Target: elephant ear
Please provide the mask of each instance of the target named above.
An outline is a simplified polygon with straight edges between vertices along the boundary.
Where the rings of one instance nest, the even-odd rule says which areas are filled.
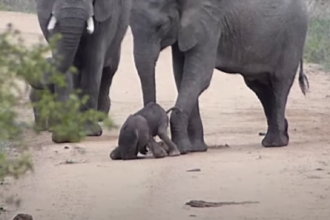
[[[35,0],[36,4],[37,12],[38,16],[43,19],[48,19],[50,16],[51,15],[54,3],[57,0]]]
[[[36,4],[37,13],[40,29],[41,27],[42,32],[46,39],[47,40],[49,34],[47,30],[47,25],[53,9],[54,4],[56,0],[35,0]]]
[[[118,0],[95,0],[94,5],[94,15],[95,19],[99,22],[102,22],[108,19],[114,11],[118,4]]]
[[[181,10],[181,19],[179,27],[178,36],[178,42],[180,50],[184,52],[189,50],[196,46],[199,42],[207,40],[207,36],[211,36],[218,28],[221,15],[220,8],[216,0],[178,0],[179,7]]]

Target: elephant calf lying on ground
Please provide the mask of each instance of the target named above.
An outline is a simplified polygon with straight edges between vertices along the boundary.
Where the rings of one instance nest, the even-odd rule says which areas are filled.
[[[181,155],[177,147],[170,139],[167,134],[167,129],[169,122],[168,115],[166,114],[174,108],[172,108],[165,112],[165,111],[158,103],[150,102],[143,108],[136,113],[131,115],[127,118],[121,129],[118,142],[118,146],[110,154],[110,158],[114,160],[123,159],[135,159],[140,158],[137,156],[138,152],[145,155],[147,152],[147,146],[151,151],[155,158],[162,158],[166,156],[167,152],[155,141],[153,137],[157,135],[164,141],[168,148],[168,155],[173,156]]]

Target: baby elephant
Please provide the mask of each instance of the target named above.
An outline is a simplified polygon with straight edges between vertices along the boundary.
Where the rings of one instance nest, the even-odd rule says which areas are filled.
[[[147,146],[151,151],[155,158],[161,158],[167,156],[167,152],[152,138],[158,135],[161,140],[163,140],[168,147],[168,155],[173,156],[181,155],[177,147],[170,139],[167,134],[167,129],[169,122],[168,115],[166,114],[174,108],[172,108],[165,112],[165,111],[158,103],[150,102],[143,108],[134,114],[129,116],[126,120],[121,129],[119,135],[118,146],[110,154],[110,158],[114,160],[123,159],[123,160],[132,159],[136,159],[140,158],[137,156],[138,152],[145,155],[147,152]]]

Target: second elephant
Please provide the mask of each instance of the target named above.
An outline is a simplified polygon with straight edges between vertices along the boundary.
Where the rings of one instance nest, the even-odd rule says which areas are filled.
[[[59,100],[64,102],[67,101],[74,88],[82,89],[83,95],[89,95],[89,100],[82,110],[98,109],[100,96],[108,100],[109,90],[113,77],[119,65],[121,43],[127,30],[130,12],[132,4],[130,0],[36,0],[38,18],[41,29],[47,41],[55,34],[60,33],[62,37],[54,51],[52,51],[54,59],[58,61],[57,69],[64,75],[67,86],[63,87],[55,86],[54,90]],[[89,122],[85,127],[88,136],[98,136],[102,134],[102,129],[96,122]],[[60,140],[54,132],[52,138],[54,142],[70,142],[70,138],[61,137]],[[73,78],[73,74],[69,71],[71,66],[75,66],[78,71],[77,77]],[[45,85],[41,83],[30,84],[34,89],[43,89]],[[105,106],[105,111],[109,111],[107,106]]]
[[[178,109],[173,111],[170,118],[172,139],[182,153],[207,150],[207,146],[204,141],[203,127],[200,115],[198,97],[209,87],[214,68],[227,73],[242,75],[246,84],[258,97],[263,107],[267,119],[268,131],[261,143],[266,147],[278,147],[287,146],[289,142],[288,125],[285,113],[287,98],[299,66],[300,66],[299,83],[304,93],[308,88],[308,81],[303,72],[303,52],[308,24],[308,16],[306,4],[303,0],[202,0],[135,0],[131,13],[130,24],[134,39],[134,54],[135,62],[141,82],[144,104],[151,102],[156,102],[155,77],[155,67],[160,51],[169,46],[172,47],[173,68],[178,94],[175,106]]]

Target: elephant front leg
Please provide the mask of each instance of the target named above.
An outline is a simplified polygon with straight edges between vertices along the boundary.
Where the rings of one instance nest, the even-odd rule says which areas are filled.
[[[193,108],[193,109],[188,120],[188,126],[187,130],[189,139],[191,143],[192,147],[190,151],[193,152],[200,152],[205,151],[207,150],[207,146],[204,141],[204,137],[203,126],[199,110],[199,104],[197,99],[197,102]],[[184,54],[179,50],[178,45],[176,42],[172,47],[172,56],[173,70],[176,84],[178,92],[181,84],[183,72],[184,68],[183,69],[184,63]]]
[[[98,111],[104,112],[104,113],[108,115],[110,110],[111,104],[111,100],[109,95],[112,82],[114,76],[118,69],[120,58],[120,46],[119,49],[115,52],[113,57],[111,59],[110,65],[107,66],[103,68],[102,75],[101,83],[99,92],[98,101]]]
[[[190,116],[198,102],[198,98],[203,91],[208,88],[211,80],[215,63],[216,51],[216,47],[210,44],[208,45],[200,45],[185,53],[184,70],[179,88],[179,92],[175,107],[178,107],[172,111],[170,122],[171,122],[171,128],[172,138],[173,142],[177,145],[181,153],[185,153],[194,151],[194,147],[191,142],[189,138],[188,131],[188,123]]]
[[[110,110],[111,102],[109,95],[109,91],[111,84],[113,76],[112,72],[110,67],[103,68],[101,83],[98,98],[98,105],[97,110],[104,113],[108,115]]]
[[[37,107],[33,106],[33,110],[34,116],[35,124],[37,128],[37,130],[43,131],[47,131],[48,129],[48,120],[42,120],[41,116],[40,115],[39,109]],[[40,95],[36,89],[32,88],[31,89],[29,96],[30,102],[34,103],[38,103],[40,100]],[[38,91],[42,92],[42,90],[40,90]]]
[[[88,42],[86,42],[86,46],[82,52],[81,59],[82,64],[80,70],[80,82],[79,87],[81,90],[83,96],[88,96],[88,100],[85,104],[81,106],[81,111],[85,112],[89,110],[97,110],[98,106],[99,94],[102,76],[104,60],[105,49],[100,46],[101,40]],[[103,131],[97,120],[95,121],[87,121],[85,124],[85,131],[87,136],[101,136]],[[91,42],[96,42],[92,44]]]
[[[44,118],[41,117],[39,109],[37,107],[33,106],[33,110],[35,122],[35,126],[36,125],[38,130],[43,131],[50,131],[51,129],[52,123],[50,117]],[[48,84],[46,88],[44,89],[37,90],[33,88],[32,87],[29,96],[30,102],[35,103],[37,103],[41,101],[42,96],[46,90],[49,90],[50,93],[54,94],[54,85],[52,84]]]
[[[92,109],[93,110],[97,110],[98,108],[99,91],[101,82],[102,74],[102,68],[100,64],[100,62],[88,62],[87,65],[82,72],[81,78],[81,82],[80,86],[83,94],[88,96],[88,100],[85,105],[84,104],[81,109],[83,113],[84,112]],[[85,129],[87,137],[88,136],[101,136],[103,131],[102,130],[101,126],[96,122],[98,121],[88,121],[85,125]],[[103,61],[102,64],[103,66]]]

